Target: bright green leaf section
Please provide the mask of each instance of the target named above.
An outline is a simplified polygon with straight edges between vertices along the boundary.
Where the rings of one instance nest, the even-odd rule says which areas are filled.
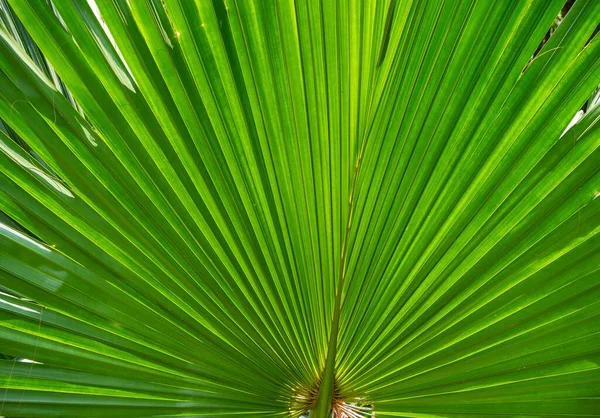
[[[563,17],[564,0],[347,0],[101,0],[0,0],[0,391],[0,417],[298,416],[370,416],[415,417],[600,416],[600,111],[597,88],[600,83],[600,1],[577,0]],[[559,13],[562,20],[539,52],[537,48]]]

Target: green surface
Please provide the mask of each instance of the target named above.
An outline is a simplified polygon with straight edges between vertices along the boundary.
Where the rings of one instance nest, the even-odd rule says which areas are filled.
[[[600,22],[600,0],[577,0],[535,58],[531,58],[564,4],[564,0],[96,0],[102,23],[86,0],[23,0],[0,1],[0,269],[0,417],[300,416],[312,407],[311,418],[328,417],[332,403],[382,417],[600,417],[600,181],[600,106],[587,105],[585,116],[564,133],[566,127],[600,83],[600,36],[591,37]]]

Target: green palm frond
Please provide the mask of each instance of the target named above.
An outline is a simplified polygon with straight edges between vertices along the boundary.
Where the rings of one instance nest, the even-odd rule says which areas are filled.
[[[525,0],[270,0],[0,0],[0,417],[290,416],[465,417],[600,416],[600,77],[599,0]]]

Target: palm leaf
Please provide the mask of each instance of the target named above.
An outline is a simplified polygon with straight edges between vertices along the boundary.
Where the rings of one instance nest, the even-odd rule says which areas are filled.
[[[70,0],[1,0],[0,13],[0,351],[0,415],[25,417],[270,416],[395,416],[399,417],[600,416],[600,131],[597,87],[600,82],[599,2],[551,0],[500,2],[465,0],[294,1]]]

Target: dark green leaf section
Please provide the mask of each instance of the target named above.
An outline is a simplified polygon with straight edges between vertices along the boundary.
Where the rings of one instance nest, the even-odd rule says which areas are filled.
[[[538,50],[565,1],[385,0],[369,1],[147,0],[65,1],[1,0],[0,5],[0,403],[0,417],[299,416],[311,409],[317,418],[336,413],[405,417],[600,416],[600,110],[596,90],[600,82],[599,1],[577,0]]]

